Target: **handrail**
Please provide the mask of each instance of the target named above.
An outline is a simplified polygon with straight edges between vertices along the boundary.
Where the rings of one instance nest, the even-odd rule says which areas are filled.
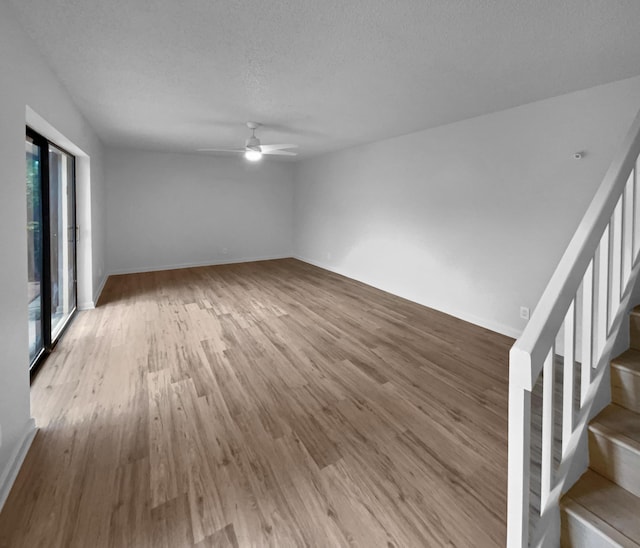
[[[639,277],[640,217],[639,193],[640,111],[636,116],[550,280],[523,333],[510,350],[509,393],[507,544],[510,548],[521,548],[528,545],[531,535],[529,518],[531,490],[539,485],[540,507],[534,498],[534,508],[544,519],[537,525],[543,527],[557,517],[559,496],[564,487],[568,487],[568,476],[581,438],[585,433],[589,414],[597,412],[595,398],[613,349],[623,313],[629,305],[633,287]],[[531,484],[532,391],[541,375],[545,377],[542,386],[542,415],[541,446],[539,483]],[[554,466],[555,392],[562,388],[561,422],[562,440],[559,470]],[[560,333],[564,333],[561,344],[562,381],[556,382],[555,364],[559,357],[555,346]],[[579,421],[575,420],[574,404],[577,396],[576,365],[580,365]],[[582,336],[580,363],[576,360],[577,336]],[[554,533],[543,531],[542,537],[559,539],[557,528]],[[581,309],[581,323],[575,320],[579,305]],[[540,528],[533,532],[539,539]]]
[[[517,340],[509,353],[517,370],[509,372],[516,375],[524,389],[531,391],[540,374],[545,356],[563,322],[565,312],[580,285],[584,273],[600,241],[600,236],[606,227],[630,173],[640,152],[640,113],[638,113],[595,195],[585,213],[521,336]]]

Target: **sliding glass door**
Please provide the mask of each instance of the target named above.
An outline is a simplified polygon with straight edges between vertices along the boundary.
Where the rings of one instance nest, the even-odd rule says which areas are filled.
[[[76,232],[75,209],[75,160],[73,156],[28,128],[26,138],[28,268],[29,334],[29,355],[32,370],[54,346],[76,309]]]
[[[28,134],[26,141],[27,195],[27,224],[28,246],[28,301],[29,335],[29,358],[32,365],[44,351],[44,345],[41,320],[43,307],[41,286],[43,269],[42,228],[42,190],[40,170],[42,164],[41,155],[41,149]]]
[[[75,238],[76,234],[75,213],[74,157],[49,144],[49,190],[50,230],[50,273],[51,295],[51,325],[52,339],[56,340],[76,307]]]

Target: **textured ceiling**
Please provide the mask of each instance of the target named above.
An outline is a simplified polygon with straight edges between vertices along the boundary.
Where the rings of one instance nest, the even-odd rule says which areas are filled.
[[[298,142],[303,157],[415,131],[640,74],[640,2],[636,0],[263,0],[8,0],[25,28],[72,95],[76,103],[106,144],[164,150],[193,151],[196,147],[242,145],[247,132],[243,122],[254,119],[267,125],[259,134],[263,142]]]

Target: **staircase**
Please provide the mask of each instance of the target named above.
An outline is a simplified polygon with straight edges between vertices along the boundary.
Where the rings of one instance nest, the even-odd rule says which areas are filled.
[[[631,312],[631,342],[626,327],[632,306],[640,302],[640,116],[638,112],[595,195],[521,335],[510,350],[507,527],[507,548],[555,548],[559,545],[584,547],[633,546],[640,548],[640,335],[640,307]],[[629,344],[631,349],[614,359]]]
[[[561,500],[561,546],[568,548],[598,548],[615,546],[640,548],[640,305],[631,311],[630,320],[631,348],[611,361],[611,390],[613,402],[591,421],[588,428],[589,469]]]

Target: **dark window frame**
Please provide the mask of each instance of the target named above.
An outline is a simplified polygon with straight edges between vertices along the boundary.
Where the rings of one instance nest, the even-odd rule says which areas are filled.
[[[49,140],[38,132],[27,126],[25,137],[30,139],[40,149],[40,171],[41,198],[40,202],[42,225],[41,235],[42,239],[42,268],[40,289],[41,293],[41,319],[43,347],[29,365],[30,379],[33,380],[44,363],[75,317],[77,312],[77,215],[76,192],[76,157],[63,147]],[[75,304],[65,323],[59,331],[56,338],[52,340],[51,320],[52,306],[51,297],[51,236],[49,146],[53,147],[69,156],[72,164],[73,190],[73,197],[74,259],[73,269],[74,273],[73,288],[75,295]]]

